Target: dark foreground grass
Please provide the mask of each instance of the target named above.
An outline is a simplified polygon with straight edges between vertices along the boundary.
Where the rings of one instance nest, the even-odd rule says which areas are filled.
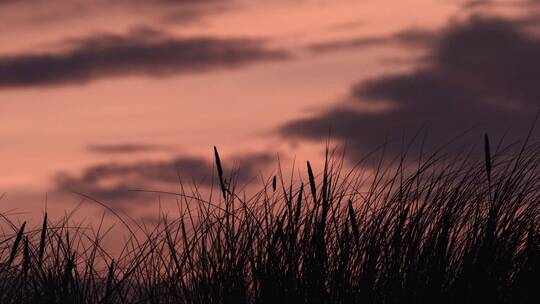
[[[56,222],[44,217],[42,227],[31,228],[14,224],[4,217],[5,225],[12,227],[0,236],[0,303],[533,303],[539,301],[540,247],[540,148],[535,144],[499,149],[492,154],[486,136],[485,159],[441,151],[413,162],[403,156],[391,162],[379,162],[372,174],[358,167],[351,171],[345,171],[340,157],[329,155],[320,174],[315,174],[308,162],[305,183],[286,182],[281,172],[264,184],[261,191],[248,198],[235,187],[234,176],[225,176],[216,150],[216,162],[219,193],[204,199],[195,186],[189,193],[177,193],[181,217],[171,218],[164,215],[153,229],[146,229],[128,218],[119,217],[131,234],[122,251],[113,258],[101,244],[107,230],[101,227],[90,229],[70,226],[69,217]]]

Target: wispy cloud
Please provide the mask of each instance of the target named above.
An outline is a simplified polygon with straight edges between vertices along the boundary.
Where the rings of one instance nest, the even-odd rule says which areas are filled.
[[[169,190],[173,187],[176,188],[180,182],[193,183],[199,186],[212,186],[213,161],[200,157],[181,156],[173,159],[158,161],[153,160],[130,163],[104,163],[88,167],[80,175],[67,173],[59,173],[55,179],[57,191],[72,191],[82,193],[107,202],[118,202],[133,199],[134,203],[142,201],[141,196],[142,192],[130,191],[135,189],[146,190]],[[231,159],[227,159],[223,162],[228,174],[235,172],[235,179],[240,184],[244,184],[256,179],[263,168],[271,163],[274,159],[272,155],[264,153],[253,153]]]
[[[64,41],[65,49],[58,52],[16,54],[0,56],[0,88],[76,84],[80,84],[103,78],[136,75],[151,77],[162,77],[188,73],[201,72],[224,68],[232,68],[263,61],[287,59],[290,54],[284,50],[266,48],[263,41],[254,39],[198,37],[181,38],[169,36],[158,31],[147,31],[141,32],[130,32],[125,35],[103,34]]]
[[[164,145],[151,144],[137,143],[120,143],[118,144],[94,144],[87,146],[87,150],[94,153],[107,154],[128,154],[145,152],[166,151],[170,151],[174,148],[172,146]]]
[[[0,0],[0,25],[15,26],[23,26],[32,25],[41,27],[52,24],[57,24],[83,17],[89,20],[106,16],[130,15],[138,19],[160,23],[164,20],[179,23],[190,23],[202,20],[211,15],[228,11],[237,6],[238,0],[117,0],[113,1],[107,0],[56,0],[52,1],[32,0]]]
[[[462,8],[465,9],[472,9],[490,7],[494,5],[495,5],[495,1],[491,0],[469,0],[464,3],[463,2]]]
[[[356,37],[345,39],[326,41],[311,44],[307,46],[307,50],[318,53],[323,53],[343,50],[364,48],[377,46],[390,45],[401,45],[418,47],[419,46],[425,47],[431,43],[434,35],[432,32],[415,29],[409,29],[385,36]]]

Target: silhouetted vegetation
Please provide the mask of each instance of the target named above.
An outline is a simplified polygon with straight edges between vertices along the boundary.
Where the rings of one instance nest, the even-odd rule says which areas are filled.
[[[305,182],[279,172],[262,185],[262,190],[249,197],[235,184],[234,174],[226,175],[215,150],[218,192],[205,197],[195,188],[177,194],[181,216],[174,219],[162,214],[158,223],[150,230],[125,217],[117,216],[131,233],[122,251],[113,258],[101,244],[107,229],[97,225],[94,230],[70,225],[69,217],[53,223],[46,215],[41,226],[33,230],[3,217],[5,229],[0,241],[0,303],[530,303],[539,299],[538,276],[540,272],[540,148],[534,144],[491,147],[486,135],[483,158],[474,154],[439,151],[423,157],[407,157],[406,153],[389,162],[383,157],[374,165],[361,162],[351,170],[347,170],[342,157],[328,150],[324,167],[318,175],[308,162]]]

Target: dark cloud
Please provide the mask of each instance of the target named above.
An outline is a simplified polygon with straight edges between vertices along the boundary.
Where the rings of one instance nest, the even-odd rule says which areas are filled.
[[[405,132],[410,139],[421,127],[426,127],[433,144],[445,143],[469,128],[499,136],[509,127],[524,137],[540,105],[540,39],[521,29],[516,23],[502,19],[473,17],[466,22],[453,24],[441,31],[431,46],[427,57],[415,70],[405,73],[384,76],[359,83],[351,89],[352,104],[340,105],[316,116],[290,122],[279,130],[284,136],[311,139],[320,139],[326,137],[330,128],[334,137],[347,140],[355,152],[366,152],[383,143],[387,139],[400,141]],[[371,103],[384,102],[391,104],[387,109],[376,111],[357,110],[359,101]]]
[[[92,166],[85,169],[81,175],[76,175],[61,173],[56,176],[55,180],[57,191],[72,191],[82,193],[107,202],[113,202],[134,199],[142,200],[145,193],[128,190],[165,190],[176,189],[180,181],[187,184],[194,183],[199,186],[212,186],[213,161],[197,157],[179,157],[171,160],[153,161],[143,161],[129,164],[121,163],[109,163]],[[231,159],[225,159],[223,163],[227,174],[235,173],[235,179],[240,185],[248,183],[258,176],[260,171],[272,162],[274,156],[264,153],[246,155]]]
[[[402,31],[386,36],[361,37],[357,38],[321,42],[312,44],[307,46],[307,50],[318,53],[323,53],[343,50],[364,48],[377,46],[390,45],[400,45],[416,47],[421,46],[419,47],[426,46],[432,42],[433,36],[432,32],[415,29],[411,29]]]
[[[142,75],[150,77],[160,77],[188,73],[208,71],[220,68],[232,68],[262,61],[285,59],[290,55],[286,51],[265,48],[262,41],[248,39],[199,37],[181,38],[170,37],[158,31],[147,29],[142,32],[131,32],[125,35],[102,34],[82,39],[71,39],[64,42],[64,50],[58,52],[20,54],[0,56],[0,87],[16,87],[79,84],[102,78],[132,75]]]
[[[96,153],[107,154],[119,154],[138,153],[142,152],[165,151],[169,151],[173,148],[171,146],[163,145],[149,144],[127,143],[121,144],[99,144],[89,145],[87,148],[88,151]]]

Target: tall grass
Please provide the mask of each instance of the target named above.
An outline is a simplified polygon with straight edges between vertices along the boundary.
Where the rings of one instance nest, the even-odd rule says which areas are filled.
[[[307,162],[307,178],[297,181],[280,173],[262,184],[262,190],[249,197],[235,184],[235,174],[226,176],[215,149],[219,194],[204,198],[195,186],[191,192],[177,193],[180,216],[172,219],[164,214],[151,230],[128,218],[118,217],[130,232],[122,251],[113,257],[101,244],[108,231],[100,224],[91,229],[71,224],[69,216],[54,222],[45,215],[42,226],[32,230],[24,224],[16,225],[3,215],[3,220],[10,228],[0,238],[0,303],[516,303],[531,303],[540,299],[537,277],[540,271],[540,148],[534,144],[496,149],[494,155],[486,136],[484,157],[476,158],[465,153],[445,153],[441,151],[414,162],[403,155],[387,163],[382,156],[372,173],[366,173],[364,163],[347,172],[342,158],[328,150],[323,169],[319,173]]]

